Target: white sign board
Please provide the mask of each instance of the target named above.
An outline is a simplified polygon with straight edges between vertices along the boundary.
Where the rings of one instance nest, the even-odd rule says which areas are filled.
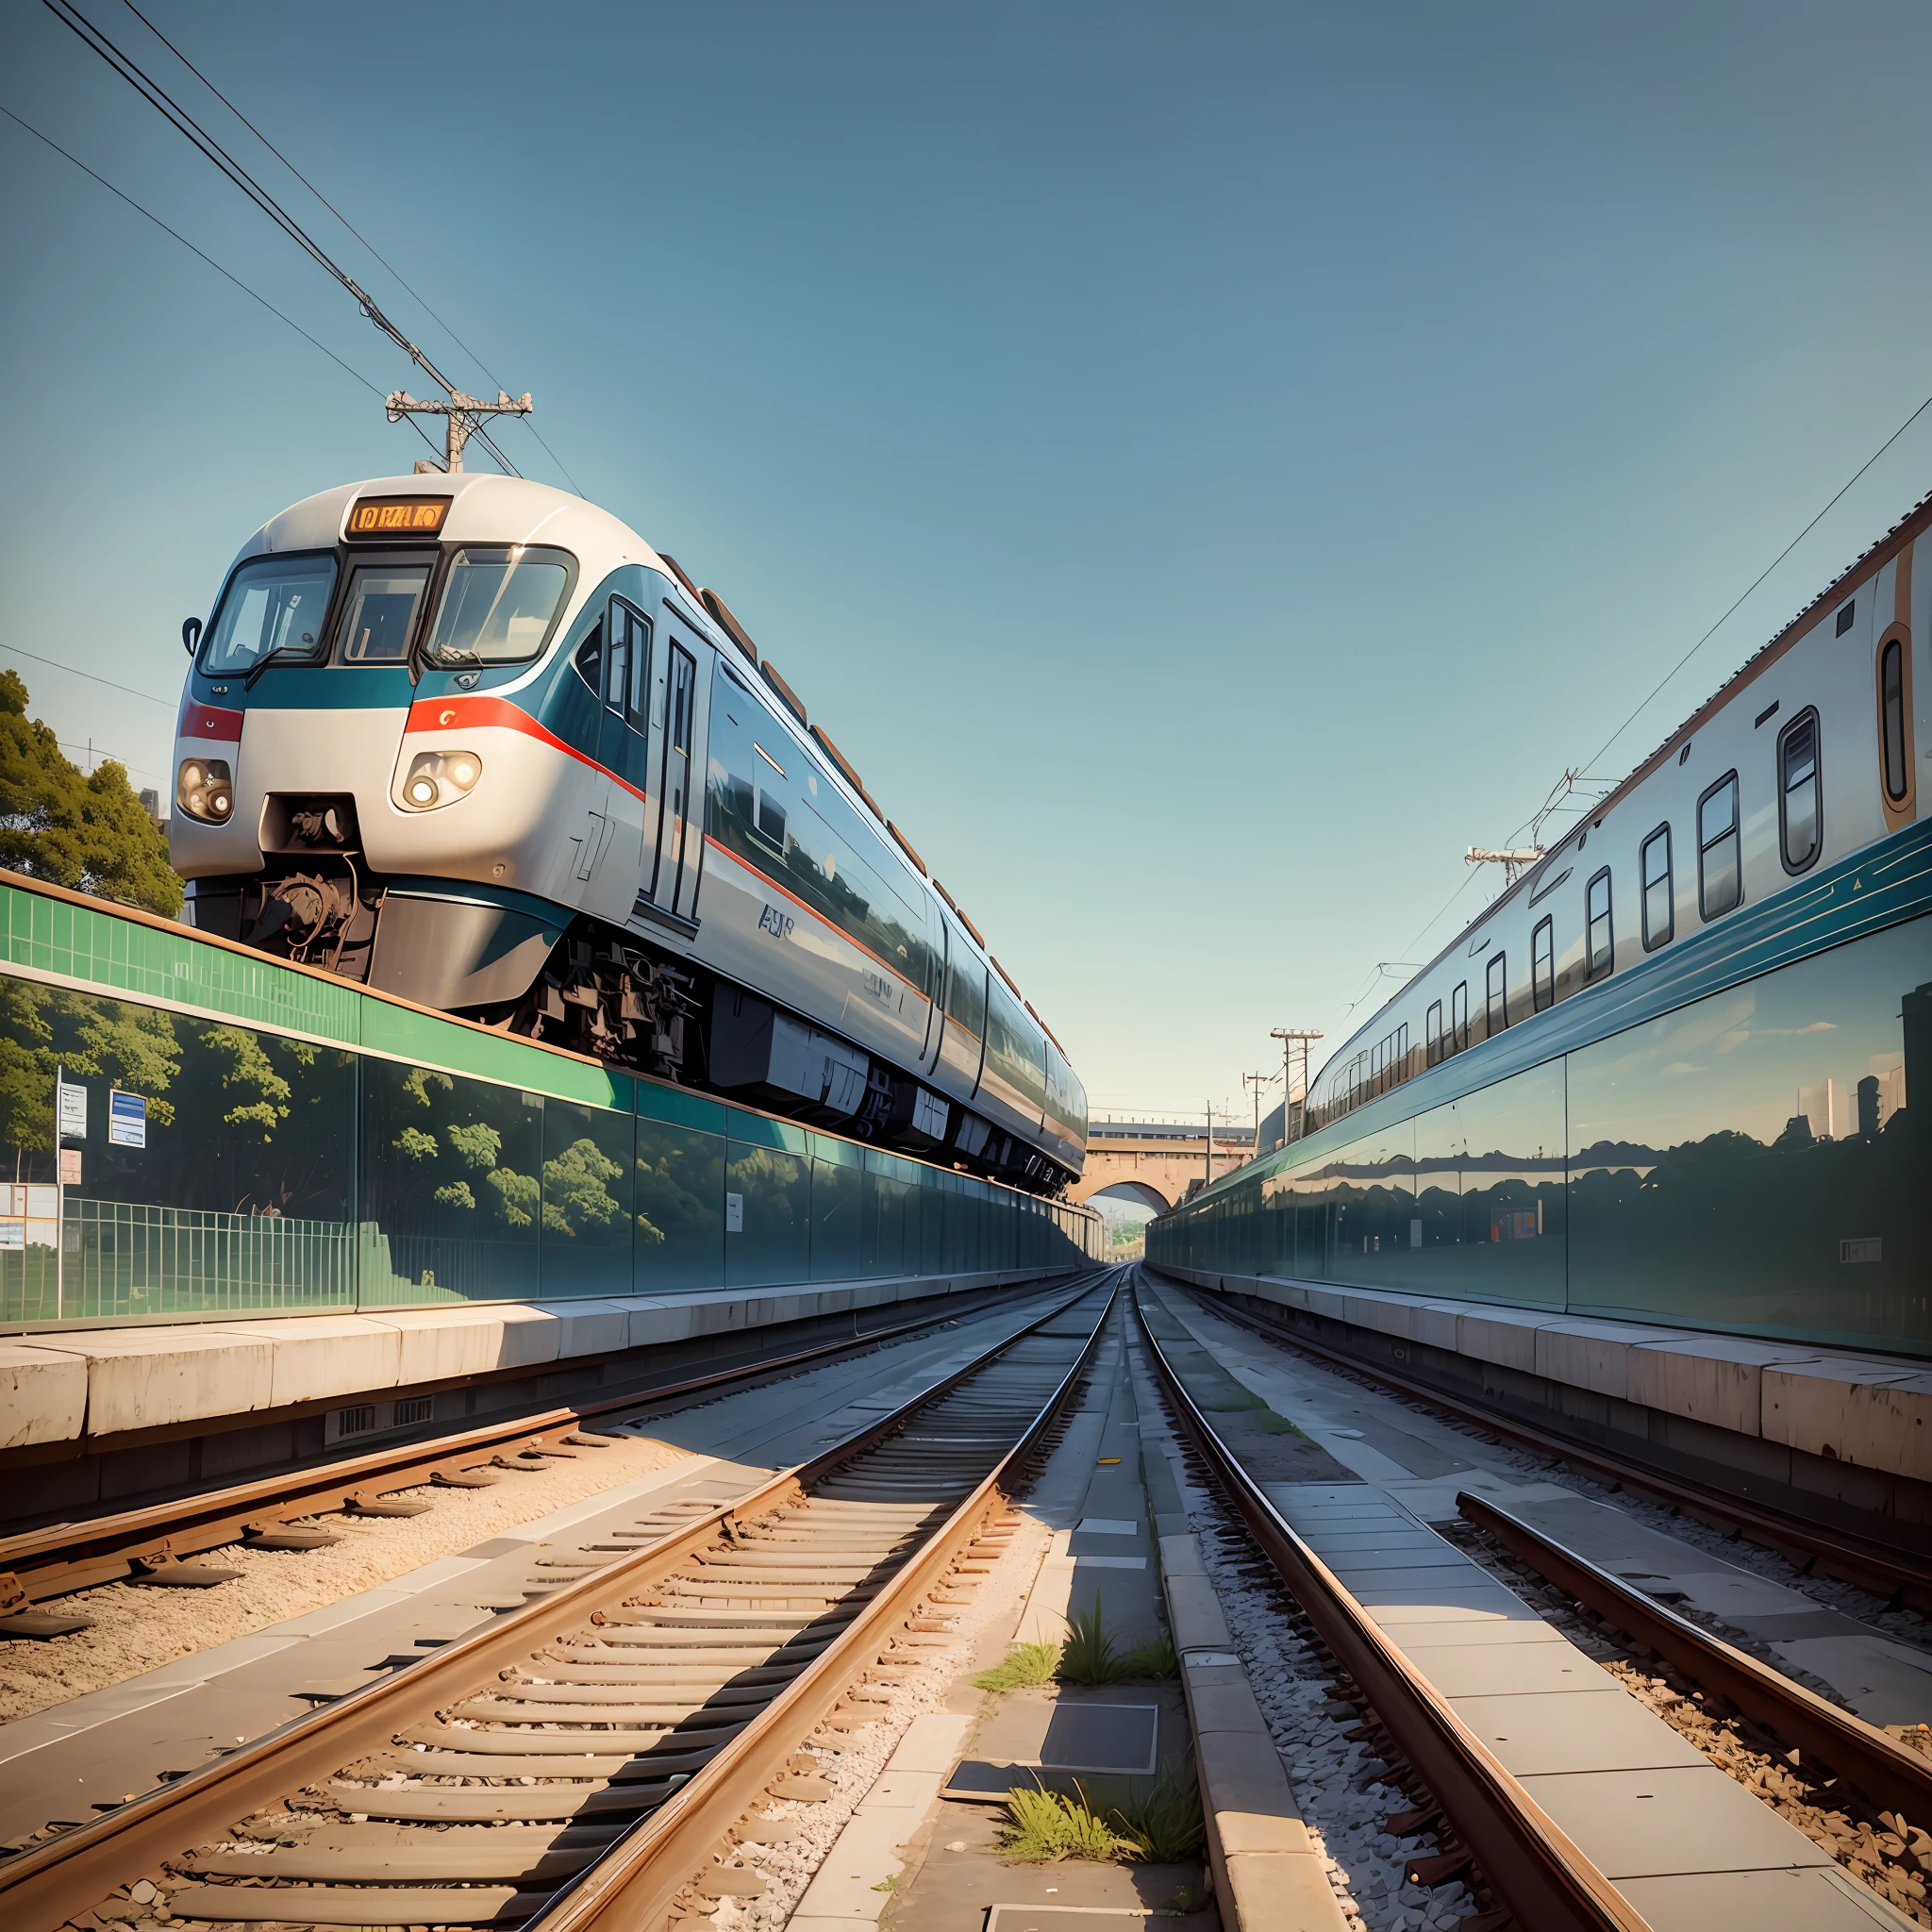
[[[743,1202],[741,1193],[726,1191],[725,1200],[725,1232],[730,1233],[741,1232],[743,1224]]]
[[[61,1138],[85,1139],[88,1129],[88,1089],[62,1081],[58,1088],[58,1133]]]
[[[145,1148],[147,1118],[145,1097],[118,1090],[111,1090],[109,1098],[108,1139],[110,1145],[141,1149]]]

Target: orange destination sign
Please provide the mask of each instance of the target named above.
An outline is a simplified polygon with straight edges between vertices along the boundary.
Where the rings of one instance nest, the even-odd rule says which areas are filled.
[[[358,500],[350,509],[345,534],[351,538],[390,537],[433,537],[440,533],[453,499],[445,497],[380,498]]]

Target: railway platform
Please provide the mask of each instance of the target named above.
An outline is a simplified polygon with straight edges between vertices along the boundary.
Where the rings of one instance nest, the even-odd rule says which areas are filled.
[[[1588,1452],[1594,1447],[1666,1480],[1674,1473],[1751,1503],[1865,1540],[1874,1564],[1889,1546],[1932,1556],[1932,1367],[1909,1357],[1578,1315],[1547,1307],[1474,1302],[1167,1264],[1157,1271],[1346,1360]]]

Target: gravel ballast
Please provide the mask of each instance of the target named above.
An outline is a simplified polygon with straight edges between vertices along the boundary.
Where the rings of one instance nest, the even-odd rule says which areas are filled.
[[[108,1688],[181,1658],[346,1599],[560,1508],[689,1459],[687,1452],[656,1439],[622,1434],[603,1449],[583,1449],[575,1460],[547,1460],[540,1471],[507,1473],[491,1488],[423,1488],[398,1493],[430,1500],[433,1507],[424,1516],[387,1519],[333,1514],[313,1521],[342,1540],[333,1546],[308,1552],[265,1552],[230,1544],[196,1560],[243,1573],[237,1580],[204,1590],[159,1589],[119,1582],[61,1597],[57,1607],[96,1619],[92,1628],[58,1639],[0,1641],[0,1723],[13,1722],[88,1692]]]

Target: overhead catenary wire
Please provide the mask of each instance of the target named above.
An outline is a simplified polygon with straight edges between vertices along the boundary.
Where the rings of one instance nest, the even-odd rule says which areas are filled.
[[[19,114],[0,104],[0,113],[65,159],[187,249],[315,347],[352,378],[380,398],[385,392],[283,311],[171,225]],[[409,425],[432,451],[437,445],[412,416]]]
[[[1861,465],[1844,484],[1650,690],[1591,758],[1575,771],[1578,777],[1591,771],[1661,691],[1807,537],[1838,506],[1864,475],[1932,406],[1932,395],[1927,395]],[[1468,875],[1415,937],[1419,941],[1441,921],[1476,874]],[[1358,998],[1340,1009],[1344,1014],[1351,1013],[1370,997],[1381,976],[1378,968],[1374,980]],[[1603,801],[1592,798],[1575,809],[1588,811]],[[1533,821],[1525,821],[1519,833]]]
[[[49,10],[151,104],[292,241],[357,300],[366,317],[422,370],[453,396],[458,390],[411,339],[385,314],[377,303],[236,159],[128,56],[72,4],[72,0],[42,0]],[[479,424],[469,432],[481,441],[508,475],[521,476],[521,473]]]
[[[1843,498],[1882,456],[1932,407],[1930,395],[1912,411],[1791,541],[1787,544],[1712,625],[1684,653],[1579,771],[1579,775],[1589,773],[1663,689],[1762,584],[1777,567]]]
[[[470,347],[375,245],[216,84],[131,0],[123,0],[123,4],[175,58],[208,90],[368,252],[500,391],[506,387],[477,353]],[[575,493],[583,495],[571,475],[528,417],[522,419]]]
[[[64,750],[84,752],[90,761],[87,775],[91,776],[101,761],[114,762],[123,766],[125,770],[156,779],[158,785],[166,782],[164,776],[90,741],[85,744],[75,741],[65,741],[57,739],[57,743]]]
[[[176,700],[161,698],[54,659],[23,649],[10,643],[0,642],[0,652],[27,658],[66,673],[71,675],[87,679],[157,705],[173,711],[176,709]]]

